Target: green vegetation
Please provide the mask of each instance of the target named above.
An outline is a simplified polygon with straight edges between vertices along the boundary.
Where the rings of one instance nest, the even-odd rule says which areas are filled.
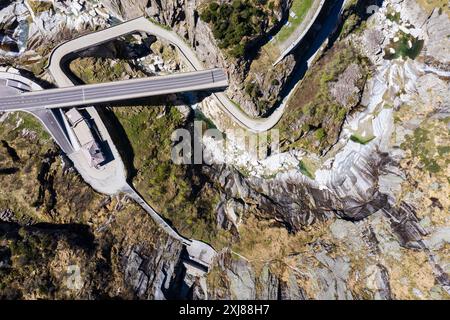
[[[360,34],[366,29],[367,25],[367,16],[371,14],[368,11],[368,7],[372,4],[374,4],[374,1],[364,1],[352,0],[350,1],[346,1],[345,7],[342,15],[345,21],[344,22],[339,33],[339,39],[345,38],[351,34]]]
[[[184,116],[174,107],[166,108],[154,106],[150,107],[133,107],[133,109],[118,107],[112,110],[125,131],[134,154],[133,164],[137,171],[136,175],[133,179],[135,187],[154,208],[173,223],[177,230],[186,236],[200,239],[213,243],[217,234],[216,229],[215,213],[214,209],[219,200],[217,191],[210,187],[201,171],[197,171],[188,165],[175,165],[171,159],[171,151],[172,147],[171,136],[174,130],[184,126]]]
[[[357,63],[362,69],[361,73],[367,75],[368,71],[368,63],[350,45],[339,43],[328,52],[311,68],[288,102],[287,110],[277,126],[280,131],[281,145],[282,150],[299,147],[315,152],[319,152],[336,141],[343,122],[347,114],[357,103],[347,106],[341,106],[330,93],[330,84],[338,79],[339,75],[345,71],[350,64]],[[364,75],[356,84],[358,88],[363,88],[366,79]]]
[[[324,129],[322,128],[320,128],[316,130],[315,133],[317,140],[321,141],[326,137],[326,133]]]
[[[204,131],[205,130],[210,129],[217,129],[216,125],[215,125],[211,119],[206,117],[200,110],[196,109],[195,112],[195,120],[202,121],[205,125]]]
[[[261,92],[258,84],[254,82],[250,82],[246,84],[245,88],[245,92],[250,96],[253,98],[257,98],[262,96],[262,94]]]
[[[357,134],[352,134],[350,138],[351,141],[364,145],[368,143],[374,139],[375,139],[375,136],[362,137],[361,135]]]
[[[296,17],[289,16],[288,21],[289,25],[283,26],[277,35],[275,39],[283,43],[291,35],[304,20],[306,16],[311,8],[314,0],[293,0],[293,2],[290,11],[294,13]]]
[[[31,130],[37,134],[41,139],[45,139],[46,140],[50,139],[50,135],[46,130],[40,121],[32,115],[30,114],[26,114],[22,113],[20,116],[23,120],[20,125],[15,129],[18,130],[22,130],[26,129]]]
[[[433,131],[437,128],[426,128],[424,125],[414,130],[413,134],[406,136],[405,142],[401,145],[402,149],[410,149],[413,157],[418,158],[423,165],[424,169],[431,173],[439,173],[442,169],[441,165],[448,165],[449,161],[447,155],[450,150],[448,146],[437,145],[435,142],[435,137],[438,133]]]
[[[0,232],[0,243],[10,245],[0,247],[4,253],[8,256],[9,264],[9,268],[4,268],[0,269],[0,297],[10,299],[19,298],[22,294],[18,287],[23,287],[27,292],[42,295],[46,295],[51,294],[51,291],[55,290],[55,286],[49,270],[45,270],[44,266],[53,259],[55,254],[56,244],[48,234],[27,231],[23,228],[17,229],[11,226],[9,232]],[[30,277],[30,274],[35,274],[39,269],[39,276],[34,276]]]
[[[28,2],[31,8],[35,15],[38,15],[44,12],[48,11],[53,10],[53,6],[52,2],[48,1],[32,0],[28,1]]]
[[[62,160],[58,157],[59,153],[54,142],[35,119],[28,113],[15,113],[10,115],[0,126],[0,166],[2,186],[0,193],[0,211],[6,208],[13,210],[18,221],[25,223],[32,221],[45,221],[58,211],[58,219],[64,219],[64,213],[70,212],[76,215],[83,215],[86,209],[93,201],[93,192],[89,192],[89,188],[76,173],[63,173]],[[57,194],[58,199],[54,201]]]
[[[48,234],[30,234],[23,231],[26,231],[22,229],[18,232],[24,236],[20,241],[16,242],[12,242],[10,247],[12,255],[20,259],[22,263],[38,263],[41,259],[45,259],[54,255],[55,244],[52,239]]]
[[[207,6],[202,9],[200,16],[203,21],[211,24],[213,34],[218,42],[219,48],[228,50],[231,55],[236,58],[243,56],[248,46],[253,39],[264,32],[264,27],[267,23],[268,18],[268,14],[255,2],[247,0],[234,0],[231,4],[227,3],[220,4],[216,2],[212,2]]]
[[[415,59],[420,53],[422,49],[424,44],[424,40],[420,40],[416,38],[409,34],[399,31],[396,36],[399,40],[395,42],[393,38],[389,45],[385,49],[385,54],[384,58],[388,60],[396,59],[401,57],[402,59],[407,57],[411,59]]]
[[[115,275],[117,271],[121,271],[121,265],[115,261],[117,253],[111,249],[114,244],[118,250],[124,250],[116,245],[124,238],[115,238],[119,242],[112,243],[111,231],[104,239],[100,236],[94,244],[94,238],[87,225],[75,224],[39,224],[24,227],[14,223],[2,222],[0,233],[0,260],[5,264],[0,269],[0,299],[72,299],[76,298],[80,299],[113,297],[117,295],[117,288],[112,290],[113,286],[125,288],[124,296],[128,296],[131,290],[123,287],[123,275],[119,273]],[[83,287],[79,290],[68,290],[67,286],[70,273],[68,267],[72,265],[80,268]]]
[[[444,156],[450,153],[450,146],[439,146],[437,147],[438,153],[440,156]]]
[[[311,167],[306,161],[302,160],[299,163],[299,169],[301,173],[305,175],[311,179],[315,179],[315,176],[314,171]]]
[[[101,79],[107,79],[110,81],[119,80],[124,74],[124,72],[132,72],[132,69],[126,60],[95,59],[89,58],[83,59],[78,59],[74,61],[70,64],[70,68],[73,73],[85,83],[94,83],[107,81]],[[139,76],[143,76],[143,73],[138,73]]]
[[[401,17],[400,12],[395,11],[393,10],[389,10],[386,16],[390,21],[397,23],[400,23]]]
[[[340,38],[346,37],[347,36],[361,23],[361,19],[359,15],[355,13],[354,13],[350,15],[345,21],[340,32]]]

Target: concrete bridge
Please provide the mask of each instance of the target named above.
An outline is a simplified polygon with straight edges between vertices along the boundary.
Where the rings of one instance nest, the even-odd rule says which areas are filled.
[[[224,88],[228,86],[226,74],[220,68],[200,71],[181,73],[170,75],[136,79],[117,81],[113,82],[65,87],[61,88],[19,93],[3,96],[0,102],[0,111],[15,111],[24,110],[31,111],[46,108],[56,108],[81,106],[137,98],[154,96],[175,93],[193,91]],[[16,82],[9,81],[12,85]]]

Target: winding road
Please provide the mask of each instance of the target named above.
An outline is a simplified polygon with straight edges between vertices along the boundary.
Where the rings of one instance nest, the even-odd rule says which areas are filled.
[[[177,48],[181,58],[184,60],[191,71],[199,71],[205,69],[192,48],[179,36],[174,32],[166,29],[150,21],[144,17],[140,17],[119,24],[106,29],[87,34],[63,43],[56,47],[51,54],[48,63],[48,69],[60,87],[71,86],[72,82],[68,75],[63,71],[62,64],[72,57],[74,53],[82,51],[90,47],[99,45],[125,35],[137,32],[142,32],[156,36],[167,41],[172,44]],[[254,132],[264,132],[269,130],[275,126],[281,118],[284,112],[285,104],[283,104],[278,108],[267,118],[252,118],[232,102],[225,93],[212,93],[219,107],[235,121],[247,130]]]
[[[190,260],[206,269],[210,266],[216,253],[212,247],[200,241],[185,238],[178,234],[126,181],[125,169],[119,154],[105,126],[94,108],[90,107],[86,108],[103,134],[103,138],[110,146],[113,157],[113,161],[106,165],[106,170],[102,171],[89,168],[83,163],[83,159],[74,152],[70,153],[71,146],[64,145],[69,141],[73,142],[68,125],[48,108],[65,106],[84,105],[92,103],[126,99],[130,97],[129,89],[133,90],[133,97],[154,95],[167,93],[163,87],[171,86],[170,90],[180,90],[176,92],[226,87],[227,83],[226,77],[220,69],[205,70],[192,48],[178,35],[151,22],[143,16],[103,30],[84,35],[61,44],[54,49],[49,57],[48,69],[60,88],[47,90],[45,95],[39,91],[8,97],[0,102],[0,108],[10,111],[19,109],[31,112],[37,116],[48,129],[50,124],[66,128],[68,132],[62,137],[49,130],[57,141],[65,152],[67,151],[77,169],[86,181],[98,191],[110,194],[120,191],[126,193],[138,203],[150,214],[157,224],[171,236],[182,242],[186,247]],[[78,52],[133,32],[143,32],[157,36],[173,44],[178,50],[182,59],[186,62],[189,69],[197,72],[171,76],[166,79],[160,76],[158,80],[138,79],[109,83],[79,86],[74,87],[74,83],[63,69],[63,65]],[[283,114],[286,103],[282,103],[268,118],[253,118],[249,116],[232,102],[224,93],[213,93],[214,98],[222,110],[243,127],[254,132],[264,132],[269,130],[277,124]],[[149,87],[153,93],[148,93]]]

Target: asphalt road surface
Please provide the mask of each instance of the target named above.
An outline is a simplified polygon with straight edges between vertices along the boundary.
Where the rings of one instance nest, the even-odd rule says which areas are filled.
[[[30,112],[35,115],[43,124],[61,148],[66,154],[70,154],[74,152],[73,146],[67,136],[66,129],[62,126],[60,121],[58,120],[56,115],[59,110],[51,109],[42,109],[38,110],[34,110]]]

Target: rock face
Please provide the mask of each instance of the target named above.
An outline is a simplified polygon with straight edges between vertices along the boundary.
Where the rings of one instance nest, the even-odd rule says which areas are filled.
[[[230,199],[238,200],[235,208],[239,212],[239,201],[243,201],[247,209],[254,206],[260,215],[267,218],[273,217],[282,221],[289,230],[297,231],[301,230],[302,226],[308,225],[323,217],[325,212],[332,211],[337,211],[342,217],[353,220],[359,220],[385,206],[386,199],[375,186],[380,175],[379,168],[384,158],[367,160],[359,157],[358,159],[352,158],[348,159],[347,171],[336,173],[329,182],[328,189],[322,189],[318,184],[310,184],[307,177],[295,170],[278,175],[276,179],[245,178],[235,169],[227,167],[219,167],[215,170],[210,172],[215,180],[219,182]]]
[[[124,20],[128,20],[142,16],[145,11],[148,1],[146,0],[103,0],[101,1],[109,12],[116,16],[122,17]]]
[[[450,22],[449,16],[445,14],[439,14],[439,10],[435,9],[432,14],[432,16],[428,19],[426,24],[427,34],[429,38],[426,44],[426,53],[429,57],[433,57],[435,60],[440,62],[444,65],[448,65],[450,62],[450,48],[449,50],[450,43],[448,26]]]
[[[83,5],[75,1],[61,1],[45,2],[51,7],[43,9],[34,9],[24,0],[15,1],[4,7],[0,5],[0,62],[6,62],[11,65],[17,65],[24,69],[31,70],[37,73],[43,72],[44,62],[44,57],[49,54],[52,47],[63,41],[70,39],[83,32],[97,28],[104,28],[108,26],[109,14],[107,14],[100,4],[84,0]]]
[[[182,244],[169,238],[167,242],[160,243],[161,249],[156,252],[157,254],[146,255],[143,248],[138,246],[130,248],[123,258],[125,281],[131,285],[136,296],[142,299],[155,299],[159,300],[164,299],[170,295],[174,296],[175,294],[171,292],[171,281],[175,276],[175,269],[180,260],[180,256],[182,249]]]
[[[8,52],[12,55],[18,54],[24,51],[26,46],[26,40],[23,40],[24,34],[27,30],[27,24],[26,19],[28,12],[27,8],[21,3],[13,3],[13,4],[4,8],[0,5],[0,52]]]
[[[218,167],[211,171],[224,190],[228,203],[244,203],[244,210],[239,217],[243,223],[236,229],[243,231],[246,224],[246,212],[250,211],[261,219],[273,219],[278,223],[300,234],[314,225],[325,223],[327,236],[323,235],[295,254],[295,262],[284,257],[282,273],[276,273],[281,289],[296,269],[295,281],[305,297],[315,299],[345,299],[362,298],[379,299],[412,298],[444,298],[449,296],[450,284],[443,245],[449,221],[444,212],[448,212],[448,200],[436,195],[437,190],[447,190],[449,185],[440,178],[448,172],[448,153],[434,151],[434,145],[442,147],[448,140],[448,122],[442,121],[449,113],[448,53],[445,47],[425,30],[439,26],[438,34],[450,35],[449,24],[438,23],[448,19],[448,15],[436,9],[430,14],[425,13],[418,4],[411,1],[387,1],[380,12],[367,22],[367,28],[361,35],[352,35],[352,40],[374,65],[373,76],[366,85],[361,103],[366,109],[348,116],[335,151],[331,150],[333,156],[318,170],[314,181],[295,170],[279,174],[274,178],[264,179],[243,176],[229,167]],[[387,45],[401,26],[395,26],[385,17],[388,6],[401,11],[402,19],[408,19],[411,34],[425,39],[424,48],[418,60],[384,61],[381,48]],[[340,96],[339,87],[351,85],[354,71],[344,73],[332,89],[341,104],[351,98]],[[349,137],[357,130],[369,131],[376,137],[366,145],[348,141]],[[265,284],[256,293],[270,291],[272,286]],[[234,281],[232,277],[226,276],[226,269],[220,280]],[[428,57],[430,50],[434,51],[434,58]],[[220,282],[210,279],[213,286]],[[253,287],[254,279],[247,283]],[[259,270],[252,279],[258,278]],[[411,278],[407,273],[418,275]],[[250,260],[250,266],[257,262]],[[224,268],[219,262],[218,269]]]
[[[208,276],[208,280],[210,284],[208,287],[208,296],[212,299],[234,299],[249,300],[260,299],[273,300],[277,299],[279,287],[278,279],[271,274],[267,267],[262,271],[260,276],[257,277],[251,265],[245,260],[235,257],[229,252],[223,252],[218,258],[215,266],[213,270]],[[262,286],[262,291],[256,289]]]

